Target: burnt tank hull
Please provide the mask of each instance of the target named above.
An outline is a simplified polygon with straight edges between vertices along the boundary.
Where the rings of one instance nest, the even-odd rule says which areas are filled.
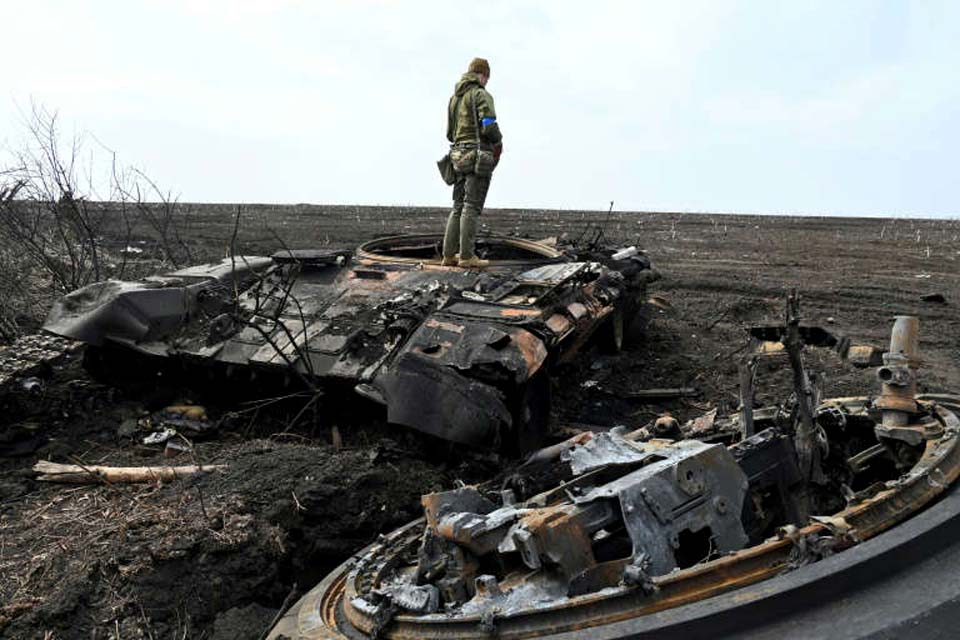
[[[633,314],[645,298],[646,284],[657,276],[642,253],[617,262],[603,251],[585,256],[529,241],[494,237],[479,243],[492,262],[486,270],[471,270],[439,266],[436,235],[386,237],[360,246],[356,251],[282,251],[272,256],[239,256],[134,282],[108,281],[94,284],[67,295],[54,305],[44,327],[48,332],[112,351],[114,365],[122,366],[125,353],[190,367],[225,367],[264,380],[272,379],[313,389],[350,386],[362,397],[385,405],[389,420],[447,440],[477,447],[536,446],[542,435],[544,413],[539,381],[553,363],[571,357],[600,329]]]

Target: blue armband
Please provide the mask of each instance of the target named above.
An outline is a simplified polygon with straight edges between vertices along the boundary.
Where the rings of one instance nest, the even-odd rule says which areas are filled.
[[[496,123],[496,118],[490,117],[485,117],[481,119],[482,128],[486,128]]]

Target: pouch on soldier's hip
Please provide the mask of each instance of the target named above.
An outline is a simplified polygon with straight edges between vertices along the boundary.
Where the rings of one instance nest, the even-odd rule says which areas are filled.
[[[449,153],[436,162],[442,178],[447,185],[453,185],[456,181],[456,173]]]
[[[476,164],[477,152],[475,148],[470,149],[454,148],[449,153],[453,167],[458,174],[468,174],[473,172]]]
[[[478,177],[487,177],[491,176],[497,161],[493,151],[481,148],[477,150],[474,171]]]

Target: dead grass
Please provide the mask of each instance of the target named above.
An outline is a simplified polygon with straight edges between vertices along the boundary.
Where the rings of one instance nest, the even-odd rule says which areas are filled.
[[[151,571],[158,562],[187,558],[195,542],[202,540],[209,547],[227,549],[249,545],[256,532],[253,515],[247,513],[242,499],[234,495],[202,496],[200,486],[178,481],[169,485],[119,486],[45,487],[29,496],[15,520],[5,515],[0,518],[0,600],[7,603],[0,608],[0,631],[5,624],[54,598],[67,597],[58,583],[66,576],[81,578],[97,574],[98,591],[93,607],[100,612],[112,611],[116,624],[138,611],[136,593],[122,587],[140,574]],[[280,531],[274,531],[271,544],[278,556],[285,552]]]

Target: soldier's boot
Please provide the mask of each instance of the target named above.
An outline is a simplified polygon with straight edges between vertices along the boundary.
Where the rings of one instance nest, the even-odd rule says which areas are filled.
[[[459,262],[459,256],[457,255],[448,257],[443,255],[441,262],[441,266],[447,267],[450,266],[458,266]]]
[[[480,258],[474,255],[473,257],[459,260],[458,267],[471,269],[469,268],[481,269],[486,267],[489,265],[489,261]]]

